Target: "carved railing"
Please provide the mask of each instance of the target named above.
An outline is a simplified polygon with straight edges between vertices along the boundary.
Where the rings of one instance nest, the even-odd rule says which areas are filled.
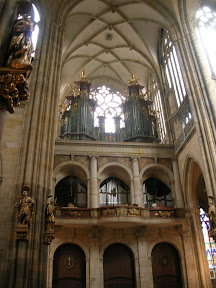
[[[146,219],[153,218],[185,218],[185,213],[184,209],[179,208],[161,207],[156,207],[151,209],[143,208],[135,206],[105,206],[107,207],[94,208],[88,209],[90,208],[83,208],[57,207],[56,216],[57,220],[59,218],[67,219],[65,218],[76,219],[76,218],[83,219],[99,219],[113,217],[138,217]]]
[[[191,135],[195,129],[194,121],[195,120],[191,119],[190,120],[186,125],[184,129],[178,138],[175,143],[175,151],[176,155],[180,150],[181,152],[181,150],[190,138]]]

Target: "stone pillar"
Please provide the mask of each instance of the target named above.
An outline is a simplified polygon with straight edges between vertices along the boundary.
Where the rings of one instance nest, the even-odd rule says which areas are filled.
[[[131,204],[134,204],[135,202],[135,201],[134,198],[135,200],[134,193],[134,182],[132,179],[130,182],[130,192]]]
[[[86,258],[86,287],[90,287],[90,259],[88,258]],[[49,287],[49,288],[53,288],[51,287],[53,286]]]
[[[91,189],[90,180],[88,177],[87,182],[87,208],[90,208],[90,193]]]
[[[98,238],[99,234],[99,230],[98,232],[97,228],[93,228],[91,233],[89,233],[90,247],[90,274],[89,272],[90,278],[90,283],[89,287],[92,288],[104,287],[103,286],[103,284],[100,273],[100,264],[99,245],[99,240]]]
[[[29,84],[31,97],[26,105],[25,124],[25,128],[22,141],[23,145],[23,152],[20,159],[19,166],[19,175],[17,175],[18,181],[22,181],[31,187],[31,196],[36,200],[36,213],[31,225],[29,233],[30,237],[26,249],[23,253],[25,256],[25,287],[37,288],[38,287],[46,287],[47,273],[47,267],[48,247],[43,243],[43,239],[45,220],[45,211],[47,203],[47,196],[52,192],[52,169],[53,165],[55,141],[57,128],[57,118],[59,94],[58,95],[60,79],[62,42],[63,34],[61,28],[56,22],[49,19],[42,19],[40,23],[40,29],[35,58],[35,64]],[[14,282],[7,287],[19,288],[21,287],[17,281],[19,279],[11,279],[10,274],[12,272],[8,270],[8,280]],[[17,255],[22,255],[18,245]],[[15,274],[18,275],[17,265]],[[52,123],[52,129],[50,129],[50,123]]]
[[[141,207],[144,207],[144,204],[142,200],[140,188],[140,182],[139,169],[139,165],[137,157],[132,159],[133,170],[133,174],[134,188],[134,203]]]
[[[92,156],[90,159],[90,194],[89,192],[90,198],[90,208],[98,208],[99,206],[99,194],[97,182],[97,160],[96,156]]]
[[[138,283],[136,287],[145,288],[153,288],[153,282],[152,263],[152,259],[148,257],[148,243],[146,240],[145,233],[145,227],[142,227],[140,231],[137,232],[137,241],[139,260],[139,285]]]
[[[181,182],[177,159],[172,159],[173,170],[174,178],[174,183],[175,195],[174,193],[175,198],[175,202],[176,208],[184,208],[184,205],[183,194]],[[173,191],[172,192],[173,194]]]

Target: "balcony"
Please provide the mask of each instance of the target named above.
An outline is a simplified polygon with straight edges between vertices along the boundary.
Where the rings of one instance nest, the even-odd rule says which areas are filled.
[[[161,207],[157,207],[149,209],[136,206],[129,206],[108,206],[96,208],[84,208],[58,207],[56,213],[56,224],[75,225],[83,225],[90,224],[101,225],[105,225],[109,223],[122,223],[146,225],[151,224],[171,226],[176,225],[182,225],[185,221],[185,213],[184,209],[179,208]]]

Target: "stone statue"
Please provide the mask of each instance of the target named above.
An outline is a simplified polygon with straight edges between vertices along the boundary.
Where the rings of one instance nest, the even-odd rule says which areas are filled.
[[[213,198],[211,197],[208,198],[209,202],[208,200],[209,204],[209,207],[207,216],[209,217],[210,224],[212,229],[216,228],[216,209],[214,204],[213,203]]]
[[[34,199],[29,196],[28,197],[29,186],[24,186],[24,189],[22,193],[23,194],[21,198],[20,196],[15,204],[15,206],[18,210],[18,224],[27,225],[29,224],[33,214],[35,213],[36,209],[35,203]]]
[[[31,37],[34,26],[33,22],[28,18],[26,17],[21,18],[23,19],[18,19],[15,24],[12,36],[9,47],[9,56],[7,61],[6,66],[15,69],[23,69],[28,71],[33,69],[33,67],[31,63],[32,62],[32,58],[33,46]]]
[[[46,218],[47,230],[52,230],[54,229],[55,217],[55,213],[56,209],[55,205],[54,200],[51,200],[50,203],[47,204],[46,214]]]

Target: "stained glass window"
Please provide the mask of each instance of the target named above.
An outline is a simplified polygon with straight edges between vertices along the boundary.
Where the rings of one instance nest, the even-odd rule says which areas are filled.
[[[199,9],[196,14],[197,22],[197,34],[200,41],[200,44],[204,53],[204,55],[206,59],[211,72],[215,77],[216,75],[216,47],[215,43],[216,35],[216,11],[213,11],[210,7],[204,6]]]
[[[203,235],[205,244],[206,252],[208,263],[210,273],[210,277],[212,278],[216,278],[216,247],[215,242],[213,238],[209,236],[209,230],[210,228],[209,219],[206,214],[204,210],[201,207],[200,210],[200,217],[202,228]]]

